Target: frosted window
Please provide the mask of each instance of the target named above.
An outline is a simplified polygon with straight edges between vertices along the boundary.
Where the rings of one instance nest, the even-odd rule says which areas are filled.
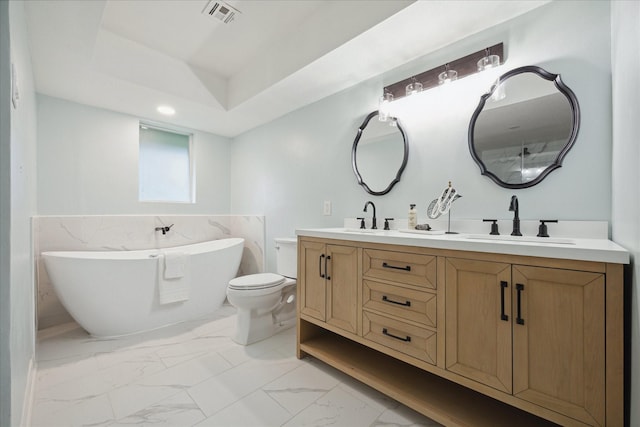
[[[193,202],[192,191],[193,185],[190,152],[190,135],[181,134],[140,125],[139,142],[139,201],[176,202]]]

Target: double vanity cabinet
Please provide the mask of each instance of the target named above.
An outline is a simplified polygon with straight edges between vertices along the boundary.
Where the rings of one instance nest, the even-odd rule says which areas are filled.
[[[628,262],[628,254],[607,240],[568,245],[486,241],[447,236],[415,236],[392,231],[382,235],[348,233],[333,229],[298,230],[298,357],[313,356],[446,426],[532,426],[555,425],[622,426],[624,421],[623,372],[623,264]]]

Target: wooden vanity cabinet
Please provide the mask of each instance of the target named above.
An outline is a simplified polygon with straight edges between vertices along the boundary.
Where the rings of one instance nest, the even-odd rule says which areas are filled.
[[[299,287],[299,312],[350,333],[358,333],[358,312],[357,308],[359,284],[359,251],[357,247],[337,244],[330,244],[315,240],[309,241],[302,239],[299,243],[299,281],[305,285]]]
[[[623,350],[623,277],[621,264],[426,248],[301,236],[299,240],[298,319],[297,357],[314,356],[446,426],[543,426],[557,424],[571,426],[624,426]]]
[[[537,405],[569,416],[590,425],[605,426],[605,276],[601,273],[567,270],[464,259],[446,258],[446,369]]]

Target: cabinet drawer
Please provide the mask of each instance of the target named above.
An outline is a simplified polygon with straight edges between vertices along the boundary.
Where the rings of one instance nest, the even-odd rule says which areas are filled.
[[[376,310],[394,317],[413,321],[427,326],[436,327],[437,301],[436,294],[431,292],[420,291],[372,281],[363,280],[363,305],[364,309]]]
[[[363,312],[363,337],[369,340],[434,365],[436,364],[437,345],[436,332],[431,330],[412,325],[370,312]]]
[[[364,277],[388,280],[411,285],[434,289],[436,288],[436,257],[427,255],[416,254],[381,250],[365,249],[363,253],[363,273]]]

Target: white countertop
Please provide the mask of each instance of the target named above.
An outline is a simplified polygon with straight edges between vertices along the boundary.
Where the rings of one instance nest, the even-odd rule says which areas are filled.
[[[629,264],[629,254],[625,249],[608,239],[576,238],[540,238],[533,236],[525,236],[517,238],[508,235],[496,236],[463,233],[457,234],[420,234],[413,231],[404,230],[369,230],[361,231],[357,229],[343,228],[321,228],[317,229],[296,229],[296,235],[302,236],[348,240],[352,241],[400,245],[444,249],[552,258],[624,264]]]

